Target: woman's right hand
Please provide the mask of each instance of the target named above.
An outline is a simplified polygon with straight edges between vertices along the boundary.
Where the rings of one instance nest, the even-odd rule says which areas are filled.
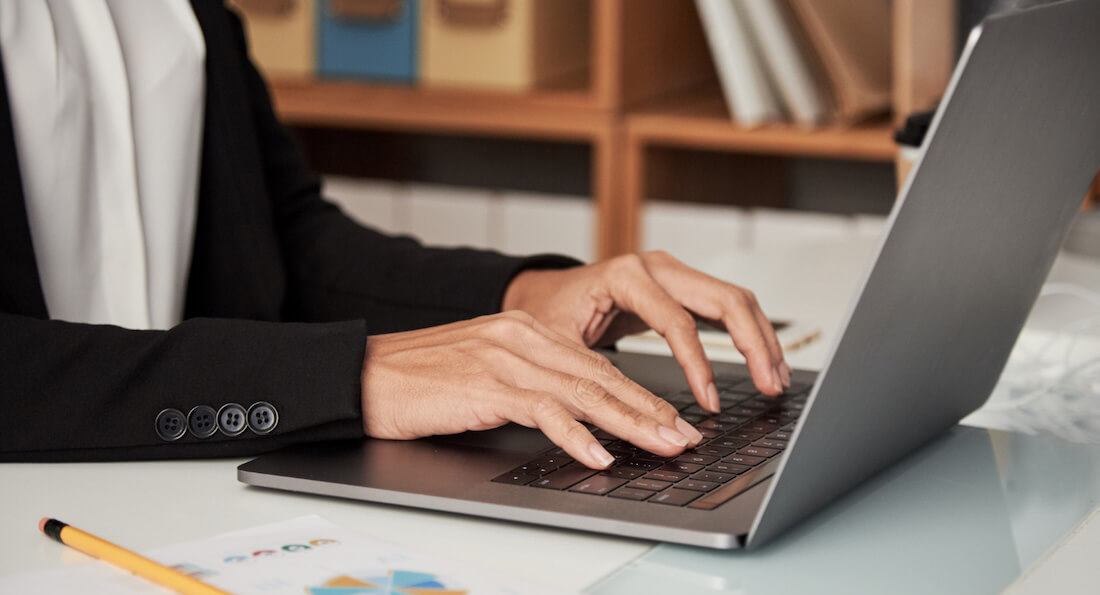
[[[362,382],[364,430],[368,436],[389,439],[408,439],[473,430],[486,430],[512,422],[539,429],[573,458],[591,468],[605,468],[614,460],[581,422],[589,422],[637,446],[661,456],[673,456],[701,440],[701,435],[679,416],[675,408],[623,375],[607,358],[558,334],[524,312],[512,311],[425,329],[368,337]]]

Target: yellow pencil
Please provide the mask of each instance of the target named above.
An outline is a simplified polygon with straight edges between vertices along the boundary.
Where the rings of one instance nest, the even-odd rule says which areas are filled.
[[[195,578],[163,565],[55,519],[42,518],[38,526],[43,533],[59,542],[86,554],[112,564],[167,588],[186,595],[232,595],[227,592],[204,583]]]

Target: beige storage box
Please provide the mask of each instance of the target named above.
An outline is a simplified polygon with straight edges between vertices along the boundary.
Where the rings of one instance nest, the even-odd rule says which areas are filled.
[[[268,77],[308,77],[313,75],[315,61],[316,13],[314,0],[230,0],[229,4],[238,9],[244,18],[253,59]]]
[[[588,68],[591,27],[592,0],[421,0],[420,77],[423,85],[436,86],[483,88],[520,91],[543,87],[561,86],[583,81]]]

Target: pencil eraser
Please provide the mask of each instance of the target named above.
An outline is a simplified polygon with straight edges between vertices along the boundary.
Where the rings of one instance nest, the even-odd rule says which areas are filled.
[[[48,520],[50,520],[46,517],[43,517],[39,522],[38,526],[40,531],[41,532],[45,532],[45,526]]]

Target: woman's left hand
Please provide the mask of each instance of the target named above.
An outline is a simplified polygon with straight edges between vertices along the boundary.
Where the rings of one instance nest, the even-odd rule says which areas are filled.
[[[680,365],[699,404],[709,411],[718,412],[719,404],[713,373],[698,337],[694,316],[719,323],[727,329],[736,348],[744,355],[756,387],[764,394],[777,395],[790,385],[790,370],[772,326],[751,291],[714,278],[691,268],[663,251],[620,256],[586,266],[561,270],[529,270],[518,275],[507,288],[502,310],[523,310],[539,321],[569,338],[590,347],[609,345],[624,336],[652,328],[665,338]]]

